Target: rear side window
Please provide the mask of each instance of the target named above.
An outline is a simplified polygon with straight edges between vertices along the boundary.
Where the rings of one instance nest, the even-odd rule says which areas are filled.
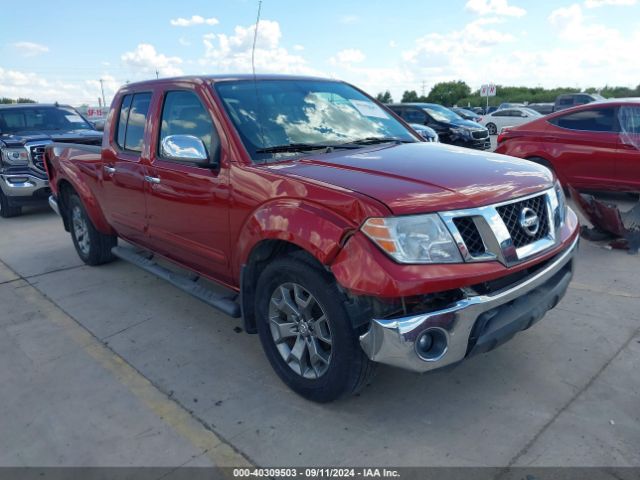
[[[607,132],[611,132],[616,131],[615,124],[615,108],[599,108],[595,109],[584,110],[560,116],[550,120],[550,123],[562,128],[573,130]]]
[[[138,152],[142,151],[146,120],[151,100],[151,93],[140,93],[132,95],[126,95],[123,99],[119,117],[118,130],[116,142],[120,147],[126,150]]]
[[[127,121],[132,98],[133,98],[133,95],[126,95],[123,99],[121,106],[119,118],[118,123],[118,131],[117,135],[116,142],[121,148],[124,148],[125,140],[126,125]]]
[[[160,144],[165,137],[172,135],[190,135],[200,139],[210,154],[217,140],[217,136],[210,116],[198,98],[193,92],[187,91],[171,91],[166,93],[162,113],[162,120],[160,134]]]

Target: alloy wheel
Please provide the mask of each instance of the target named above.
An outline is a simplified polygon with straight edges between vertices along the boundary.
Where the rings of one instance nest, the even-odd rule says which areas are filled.
[[[81,207],[75,206],[72,210],[72,224],[76,241],[79,249],[84,255],[88,255],[90,251],[90,242],[88,225],[80,208]]]
[[[328,369],[331,360],[332,346],[332,336],[329,322],[324,310],[316,298],[301,285],[294,283],[284,283],[277,287],[271,295],[269,306],[269,325],[273,340],[282,358],[292,370],[302,377],[309,379],[317,379],[323,376]]]

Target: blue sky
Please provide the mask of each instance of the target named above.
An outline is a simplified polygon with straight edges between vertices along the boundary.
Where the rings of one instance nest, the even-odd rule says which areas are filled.
[[[429,90],[437,81],[462,79],[475,88],[484,83],[580,87],[612,85],[636,86],[640,81],[640,0],[556,0],[552,1],[496,0],[404,1],[264,0],[256,56],[257,71],[324,75],[349,80],[373,94],[388,88],[397,99],[405,89]],[[242,72],[250,71],[250,52],[258,0],[183,0],[179,2],[66,0],[62,2],[22,1],[3,8],[0,36],[0,96],[27,96],[38,100],[96,104],[100,91],[98,79],[103,78],[108,99],[123,82],[155,77],[157,69],[161,76],[207,73]]]

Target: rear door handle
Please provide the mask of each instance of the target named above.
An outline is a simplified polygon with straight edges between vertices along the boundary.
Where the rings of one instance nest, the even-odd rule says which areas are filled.
[[[106,173],[110,175],[112,175],[116,173],[116,168],[104,165],[103,168]]]
[[[146,176],[144,178],[146,182],[153,184],[160,184],[161,182],[160,178],[156,177]]]

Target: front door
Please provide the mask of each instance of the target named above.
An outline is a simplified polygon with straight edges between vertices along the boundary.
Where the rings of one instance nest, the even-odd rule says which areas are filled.
[[[197,166],[193,162],[164,158],[160,145],[168,136],[189,135],[202,141],[212,161],[220,147],[219,137],[203,97],[207,93],[194,90],[167,91],[159,108],[160,121],[153,148],[149,173],[154,179],[147,194],[148,236],[153,250],[185,266],[225,282],[230,281],[230,258],[228,206],[229,198],[229,170],[223,161],[221,165]]]

